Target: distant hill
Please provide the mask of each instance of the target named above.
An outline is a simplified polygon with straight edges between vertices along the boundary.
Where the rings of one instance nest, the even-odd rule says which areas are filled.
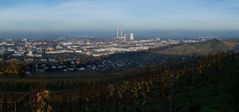
[[[230,50],[235,47],[238,43],[238,41],[230,40],[223,40],[214,39],[210,40],[203,42],[191,44],[186,44],[178,46],[175,46],[173,47],[160,50],[156,50],[152,52],[154,52],[162,54],[175,55],[191,55],[196,54],[205,55],[210,53],[214,53],[224,51]]]

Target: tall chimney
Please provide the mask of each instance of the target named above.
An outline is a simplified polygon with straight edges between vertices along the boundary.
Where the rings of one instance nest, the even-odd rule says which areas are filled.
[[[117,29],[117,37],[116,35],[117,39],[119,37],[118,30],[118,26]]]
[[[122,37],[122,26],[121,28],[121,39]]]

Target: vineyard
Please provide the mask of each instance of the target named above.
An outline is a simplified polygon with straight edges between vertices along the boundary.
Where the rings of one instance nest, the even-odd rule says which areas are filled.
[[[43,78],[39,84],[33,84],[31,88],[31,92],[0,92],[0,111],[6,112],[13,111],[54,112],[127,112],[143,112],[147,111],[172,112],[184,112],[199,111],[201,107],[200,102],[204,104],[209,99],[196,100],[195,97],[200,97],[197,93],[199,89],[203,93],[207,94],[205,87],[210,87],[214,90],[218,80],[225,70],[236,65],[239,58],[239,54],[236,52],[228,52],[224,53],[210,54],[206,56],[194,56],[192,61],[187,62],[175,61],[171,61],[166,64],[157,66],[156,71],[128,77],[91,81],[87,83],[79,83],[75,81],[66,82],[72,85],[81,85],[81,87],[76,89],[74,88],[66,90],[49,90],[45,83]],[[50,85],[54,87],[54,84]],[[214,93],[210,93],[209,96]]]

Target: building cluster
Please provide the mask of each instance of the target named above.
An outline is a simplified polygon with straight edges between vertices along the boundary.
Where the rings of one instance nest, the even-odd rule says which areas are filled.
[[[133,62],[120,60],[105,60],[100,57],[108,56],[112,54],[123,55],[128,52],[142,51],[146,51],[150,49],[156,48],[165,47],[176,45],[182,43],[191,43],[205,41],[204,39],[187,39],[183,40],[169,39],[159,39],[161,38],[135,40],[133,34],[131,33],[128,38],[125,36],[119,36],[117,30],[117,37],[112,39],[107,40],[91,39],[81,39],[77,38],[73,39],[68,39],[62,38],[49,40],[29,39],[24,38],[18,39],[0,39],[0,61],[8,61],[9,59],[13,59],[21,61],[25,63],[31,63],[26,69],[25,74],[29,75],[35,72],[54,71],[65,71],[63,72],[72,71],[109,71],[115,69],[120,69],[142,64]],[[99,61],[93,61],[96,59],[100,59]]]
[[[42,40],[20,39],[9,39],[1,40],[0,43],[0,52],[1,58],[5,57],[9,57],[36,58],[44,58],[44,56],[51,54],[59,54],[70,53],[83,54],[92,56],[96,57],[108,55],[117,53],[122,52],[128,52],[137,51],[148,50],[148,49],[160,47],[173,45],[178,44],[182,42],[187,43],[191,43],[203,41],[202,39],[194,40],[191,39],[187,40],[182,40],[168,39],[162,40],[159,38],[152,39],[138,40],[134,40],[133,34],[130,34],[130,40],[121,40],[121,38],[126,38],[121,36],[113,39],[105,41],[101,40],[75,39],[71,39],[67,40],[63,39],[49,40]],[[118,32],[117,35],[118,37]]]
[[[135,34],[131,33],[127,36],[127,34],[123,34],[123,30],[121,26],[120,31],[120,36],[119,33],[119,29],[117,26],[117,31],[116,38],[120,40],[126,40],[133,41],[134,39],[134,35]]]

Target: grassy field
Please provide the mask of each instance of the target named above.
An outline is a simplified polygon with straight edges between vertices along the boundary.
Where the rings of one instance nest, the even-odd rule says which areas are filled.
[[[238,43],[238,41],[228,40],[223,40],[214,39],[210,40],[203,42],[193,44],[185,45],[178,46],[161,50],[159,51],[154,51],[161,54],[176,55],[188,55],[201,54],[206,55],[210,53],[215,53],[221,51],[225,51],[230,50],[235,47]]]
[[[117,72],[110,73],[94,72],[81,72],[83,73],[75,72],[58,72],[60,73],[55,72],[39,74],[35,74],[34,76],[30,77],[4,77],[0,78],[0,90],[4,91],[19,92],[27,92],[31,90],[31,86],[38,85],[43,78],[46,83],[46,88],[49,90],[66,90],[82,88],[83,87],[94,82],[98,82],[104,80],[110,80],[124,78],[130,77],[134,77],[138,75],[142,75],[151,72],[157,72],[157,69],[158,65],[149,65],[151,66],[138,67],[127,69]]]

